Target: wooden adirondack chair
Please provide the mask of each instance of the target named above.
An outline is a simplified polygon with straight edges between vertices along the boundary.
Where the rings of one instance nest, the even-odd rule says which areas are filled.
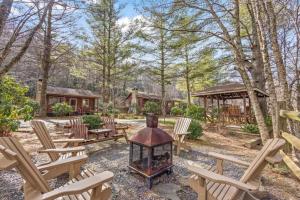
[[[126,126],[116,126],[116,124],[114,120],[114,118],[108,117],[102,117],[102,121],[104,122],[104,128],[111,129],[112,131],[112,135],[115,139],[116,140],[122,137],[125,137],[126,142],[128,143],[128,138],[126,130],[129,128]]]
[[[84,155],[85,153],[85,147],[82,146],[78,147],[78,143],[79,144],[85,140],[83,139],[68,139],[70,138],[56,140],[52,140],[50,135],[44,122],[42,121],[35,120],[31,122],[31,124],[33,129],[41,143],[43,147],[43,149],[38,151],[41,153],[47,153],[52,161],[55,161],[59,159],[63,159],[68,158],[73,156]],[[67,143],[67,145],[63,148],[56,148],[54,143]]]
[[[42,173],[43,171],[44,176],[46,179],[50,179],[58,176],[65,173],[68,173],[70,178],[73,178],[77,176],[80,171],[80,167],[84,164],[85,164],[88,158],[86,155],[83,155],[79,156],[63,159],[58,160],[40,165],[39,164],[38,168]],[[18,154],[22,156],[24,155],[28,155],[24,148],[22,146],[15,137],[0,137],[0,145],[8,147],[13,151]],[[8,169],[10,168],[10,164],[11,162],[4,158],[3,160],[3,157],[0,161],[0,169]]]
[[[258,178],[264,168],[268,162],[274,164],[280,162],[275,156],[285,143],[283,139],[274,138],[276,139],[269,139],[254,160],[250,163],[238,160],[229,156],[225,156],[220,154],[214,153],[210,153],[209,155],[214,157],[217,159],[217,163],[216,167],[212,167],[208,170],[204,169],[200,166],[190,161],[187,168],[195,174],[190,177],[190,185],[198,194],[198,200],[225,200],[248,199],[256,199],[249,192],[257,190],[259,186],[253,185]],[[243,166],[247,166],[248,168],[243,175],[240,180],[235,180],[229,177],[223,176],[223,164],[224,160],[226,160]]]
[[[42,168],[46,173],[40,173],[41,169],[38,169],[32,162],[29,156],[15,138],[0,138],[0,151],[4,156],[7,164],[7,168],[16,168],[22,176],[24,180],[23,184],[24,192],[24,200],[48,200],[59,199],[63,200],[78,199],[105,200],[109,199],[111,195],[111,189],[107,182],[111,181],[114,176],[112,172],[107,171],[97,174],[91,170],[77,171],[77,176],[61,187],[53,190],[51,190],[46,177],[48,173],[53,173],[61,167],[63,167],[58,165],[49,167],[50,166]],[[65,164],[62,166],[66,166]]]
[[[190,132],[188,132],[189,125],[190,127],[191,119],[189,118],[178,118],[176,122],[174,128],[173,133],[172,131],[172,136],[174,140],[173,144],[177,146],[176,154],[178,155],[180,152],[181,148],[188,149],[190,148],[186,145],[186,144],[184,140],[186,135]]]

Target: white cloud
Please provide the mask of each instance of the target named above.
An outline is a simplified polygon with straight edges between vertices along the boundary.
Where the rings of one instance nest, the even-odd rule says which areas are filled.
[[[132,25],[136,25],[137,23],[142,22],[144,21],[144,17],[141,15],[137,15],[132,17],[126,17],[128,16],[120,18],[117,22],[117,25],[121,27],[122,32],[125,32],[129,30]]]

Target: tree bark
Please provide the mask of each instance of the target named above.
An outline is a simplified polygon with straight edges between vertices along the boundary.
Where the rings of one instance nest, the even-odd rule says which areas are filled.
[[[3,0],[0,4],[0,36],[2,35],[3,31],[4,28],[9,15],[10,14],[13,2],[13,0]]]
[[[46,30],[44,36],[44,48],[42,62],[43,78],[42,80],[40,104],[40,111],[39,115],[42,116],[46,116],[47,114],[47,105],[46,94],[48,82],[49,75],[49,71],[51,67],[51,57],[52,43],[51,45],[52,37],[52,21],[51,23],[52,17],[52,12],[53,4],[52,4],[48,11],[47,21],[46,26]]]

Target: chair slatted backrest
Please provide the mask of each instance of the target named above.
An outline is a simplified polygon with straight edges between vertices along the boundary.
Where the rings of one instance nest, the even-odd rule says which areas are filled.
[[[243,175],[240,180],[245,183],[249,181],[253,180],[261,174],[261,172],[267,164],[266,157],[271,157],[275,155],[284,145],[285,144],[285,140],[277,138],[273,138],[275,139],[269,139],[259,153],[251,163],[250,165]]]
[[[54,149],[56,148],[53,142],[46,126],[44,122],[42,121],[37,120],[33,120],[31,123],[32,127],[38,138],[43,146],[44,149]],[[59,153],[48,153],[49,156],[52,161],[58,160],[60,156]]]
[[[0,150],[3,155],[9,160],[13,159],[13,157],[17,160],[18,164],[17,163],[17,168],[26,182],[30,184],[32,187],[37,189],[43,193],[51,191],[50,190],[50,188],[46,181],[37,168],[33,163],[30,158],[30,157],[22,146],[17,139],[18,138],[12,137],[0,137]],[[15,156],[11,156],[14,152]]]
[[[187,132],[191,122],[191,119],[189,118],[181,118],[177,119],[177,120],[174,127],[173,134],[174,134],[173,136],[176,140],[177,136],[175,135],[180,134],[182,134]]]
[[[73,137],[75,138],[79,138],[88,139],[88,129],[86,125],[84,124],[76,124],[72,125],[74,126],[74,133]]]
[[[83,123],[83,122],[82,118],[75,118],[77,119],[72,119],[70,120],[71,128],[72,137],[77,138],[85,138],[87,137],[87,133],[80,132],[83,130],[81,129],[80,128]]]
[[[102,121],[104,122],[104,128],[109,129],[113,130],[112,131],[112,135],[118,134],[117,133],[116,126],[114,118],[110,117],[102,117]]]

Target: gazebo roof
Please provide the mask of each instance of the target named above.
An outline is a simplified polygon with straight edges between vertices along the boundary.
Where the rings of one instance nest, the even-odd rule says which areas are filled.
[[[246,88],[244,84],[240,83],[228,83],[226,84],[218,85],[211,87],[209,87],[201,91],[197,92],[192,95],[195,97],[208,97],[224,99],[237,99],[245,97],[248,97],[248,93]],[[268,94],[262,90],[257,88],[253,88],[256,93],[258,97],[268,97]]]

